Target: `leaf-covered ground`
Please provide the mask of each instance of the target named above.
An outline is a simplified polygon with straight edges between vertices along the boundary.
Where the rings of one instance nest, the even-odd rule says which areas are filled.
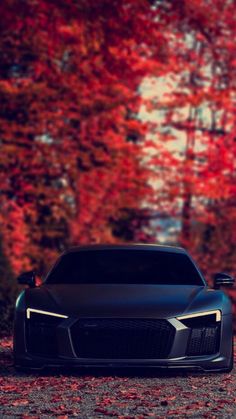
[[[2,339],[0,346],[0,362],[1,366],[0,383],[0,416],[5,419],[19,417],[24,419],[29,418],[45,418],[55,417],[63,419],[77,417],[82,419],[107,417],[136,419],[149,418],[231,418],[236,417],[236,374],[235,370],[230,374],[205,374],[189,373],[152,375],[139,371],[132,374],[126,372],[111,375],[108,371],[103,371],[100,375],[90,372],[82,375],[77,372],[29,374],[16,372],[12,364],[12,342],[8,339]]]

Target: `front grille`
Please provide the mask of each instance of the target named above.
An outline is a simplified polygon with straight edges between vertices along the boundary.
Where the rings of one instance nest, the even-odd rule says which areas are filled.
[[[167,320],[137,319],[81,319],[72,326],[71,332],[73,344],[77,357],[82,358],[113,359],[163,359],[168,357],[172,346],[175,333],[175,329]]]
[[[191,331],[190,338],[188,344],[187,351],[186,355],[192,356],[209,355],[217,353],[219,351],[220,335],[220,324],[214,324],[209,326],[194,328]]]
[[[42,356],[46,357],[55,357],[58,355],[57,340],[57,336],[56,332],[57,326],[61,323],[62,319],[56,317],[44,315],[36,313],[31,313],[30,319],[26,320],[26,336],[27,348],[28,352],[34,355]]]

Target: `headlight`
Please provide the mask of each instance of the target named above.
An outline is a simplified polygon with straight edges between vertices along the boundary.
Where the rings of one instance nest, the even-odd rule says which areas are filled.
[[[198,318],[204,316],[215,316],[215,321],[217,322],[221,321],[221,319],[222,315],[220,310],[210,310],[212,311],[207,311],[191,314],[184,315],[182,316],[178,316],[177,319],[181,321],[181,320],[185,320],[193,318]]]
[[[26,313],[27,320],[28,319],[30,319],[31,313],[34,313],[46,315],[55,317],[64,318],[68,318],[68,316],[52,312],[40,310],[31,308],[27,308]]]

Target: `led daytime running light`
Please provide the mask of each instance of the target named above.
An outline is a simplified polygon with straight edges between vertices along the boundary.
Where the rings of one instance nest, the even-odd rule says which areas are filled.
[[[35,313],[42,314],[55,317],[64,318],[68,318],[68,316],[52,312],[45,311],[31,308],[27,308],[26,313],[27,320],[28,319],[30,319],[30,315],[31,313]]]
[[[180,316],[176,318],[181,321],[181,320],[193,318],[200,317],[204,316],[211,315],[215,314],[216,316],[216,322],[222,321],[221,320],[221,311],[219,310],[216,310],[212,311],[208,311],[197,313],[186,315]]]

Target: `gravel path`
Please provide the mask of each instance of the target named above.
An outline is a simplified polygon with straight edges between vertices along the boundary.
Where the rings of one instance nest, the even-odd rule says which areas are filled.
[[[35,374],[17,373],[12,365],[12,342],[8,339],[3,339],[0,344],[0,418],[37,418],[48,419],[54,417],[61,419],[74,418],[102,418],[106,417],[135,419],[150,418],[236,418],[236,370],[229,374],[210,374],[182,373],[177,375],[172,373],[151,376],[140,372],[131,374],[108,375],[110,372],[103,372],[103,375],[83,375],[73,372],[63,374],[59,373]]]

